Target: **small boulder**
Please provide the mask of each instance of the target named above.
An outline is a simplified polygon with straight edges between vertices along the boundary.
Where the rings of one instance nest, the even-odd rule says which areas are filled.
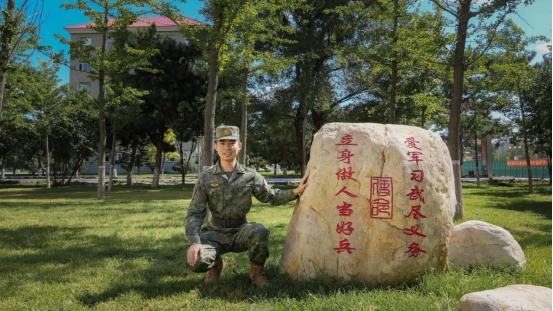
[[[525,256],[521,247],[518,243],[508,231],[500,227],[481,221],[472,220],[455,226],[452,232],[449,243],[449,262],[454,265],[462,266],[479,265],[488,265],[507,268],[523,268],[525,264]]]
[[[549,288],[531,285],[511,285],[509,286],[466,294],[461,299],[458,308],[459,311],[531,311],[552,310],[552,305],[551,300],[552,290]]]

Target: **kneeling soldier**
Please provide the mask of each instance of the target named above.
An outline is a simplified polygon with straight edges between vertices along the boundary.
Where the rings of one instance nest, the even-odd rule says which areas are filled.
[[[267,280],[264,274],[264,264],[269,254],[268,243],[269,231],[261,224],[247,222],[246,217],[252,205],[252,195],[262,202],[277,205],[283,204],[297,198],[304,190],[306,186],[307,174],[302,179],[298,187],[292,190],[284,190],[272,189],[261,175],[254,170],[243,166],[236,159],[242,145],[239,139],[239,129],[234,126],[219,126],[216,130],[214,148],[219,156],[219,162],[199,175],[186,218],[186,232],[190,245],[187,254],[187,261],[195,272],[207,272],[206,283],[219,279],[223,266],[221,255],[228,252],[239,252],[248,251],[251,266],[250,277],[252,283],[259,287],[266,285]],[[211,212],[211,218],[206,228],[200,232],[200,228],[204,220],[207,210]]]

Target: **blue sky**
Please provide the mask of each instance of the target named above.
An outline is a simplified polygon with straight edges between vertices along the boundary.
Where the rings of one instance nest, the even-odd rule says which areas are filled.
[[[56,51],[67,51],[67,47],[60,43],[53,35],[57,34],[68,37],[68,33],[63,28],[66,26],[83,23],[87,22],[87,18],[78,11],[74,10],[67,10],[60,8],[60,4],[71,1],[69,0],[46,0],[43,15],[43,23],[41,29],[41,43],[52,46]],[[552,0],[537,0],[530,6],[520,6],[517,11],[517,15],[510,16],[528,35],[533,36],[539,35],[546,36],[551,42],[552,22]],[[203,20],[203,18],[199,11],[203,4],[201,1],[193,0],[179,6],[183,15],[196,19]],[[65,67],[60,70],[58,75],[62,83],[68,82],[69,76],[69,69]],[[539,42],[534,48],[542,53],[545,51],[545,42]],[[34,59],[41,56],[35,55]]]

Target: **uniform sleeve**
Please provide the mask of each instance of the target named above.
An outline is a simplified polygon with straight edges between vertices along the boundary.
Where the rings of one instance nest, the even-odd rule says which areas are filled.
[[[296,194],[293,194],[292,190],[286,190],[274,189],[269,186],[266,181],[264,177],[258,173],[256,173],[255,180],[255,185],[254,189],[253,194],[259,201],[265,203],[269,203],[272,205],[280,205],[288,202],[297,198]]]
[[[195,186],[191,202],[187,211],[185,222],[185,229],[188,240],[190,244],[197,244],[201,243],[199,234],[200,228],[203,223],[206,214],[207,208],[207,198],[205,188],[202,183],[199,177]]]

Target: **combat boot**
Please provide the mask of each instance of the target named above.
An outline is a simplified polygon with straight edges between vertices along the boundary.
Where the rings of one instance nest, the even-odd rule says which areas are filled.
[[[215,261],[215,265],[207,272],[204,282],[207,283],[213,282],[219,280],[221,273],[223,269],[223,261],[221,257],[217,256]]]
[[[267,285],[269,283],[265,275],[264,267],[259,265],[253,264],[252,262],[250,272],[250,278],[253,284],[257,286],[258,287],[263,287]]]

